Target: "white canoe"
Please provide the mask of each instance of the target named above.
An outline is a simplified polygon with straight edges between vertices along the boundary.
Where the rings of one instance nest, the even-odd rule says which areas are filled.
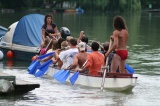
[[[104,87],[102,88],[116,91],[122,91],[131,90],[136,86],[137,82],[137,77],[133,77],[133,74],[128,74],[112,73],[107,73],[104,84]],[[75,84],[79,84],[79,85],[91,87],[96,88],[101,88],[102,78],[102,76],[90,76],[82,74],[79,74],[78,78],[75,83]],[[49,67],[48,71],[46,73],[48,76],[53,77],[53,75],[59,70],[51,67]],[[66,81],[66,82],[70,82],[69,78],[73,75],[72,71],[69,76]]]

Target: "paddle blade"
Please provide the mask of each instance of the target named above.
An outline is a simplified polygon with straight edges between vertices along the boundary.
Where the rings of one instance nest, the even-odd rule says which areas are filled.
[[[70,77],[70,81],[73,86],[78,77],[79,73],[80,72],[76,72]]]
[[[61,75],[60,73],[59,77],[55,78],[56,80],[62,83],[64,83],[70,74],[70,70],[68,70],[64,71]]]
[[[62,69],[63,70],[60,70],[53,75],[53,76],[56,80],[57,78],[58,77],[64,72],[66,71]]]
[[[45,54],[37,57],[37,58],[42,59],[49,56],[53,56],[54,54],[54,52],[50,52],[50,53]]]
[[[40,65],[40,61],[37,60],[33,62],[32,63],[28,68],[29,74],[34,74],[37,69]]]
[[[134,73],[134,69],[130,66],[127,64],[125,64],[125,68],[126,68],[128,74],[133,74]]]
[[[40,66],[35,74],[35,77],[39,77],[43,76],[48,69],[50,64],[52,63],[52,60],[49,60]]]

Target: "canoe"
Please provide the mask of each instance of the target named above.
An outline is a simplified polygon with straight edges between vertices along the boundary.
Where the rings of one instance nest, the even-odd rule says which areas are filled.
[[[115,91],[129,91],[133,89],[136,86],[137,82],[137,78],[139,77],[134,77],[133,74],[129,74],[113,73],[107,73],[105,78],[104,87],[102,88]],[[96,88],[101,88],[102,78],[103,75],[97,76],[91,76],[83,74],[79,74],[78,78],[75,83],[76,84],[89,87]],[[54,74],[59,71],[59,70],[53,67],[49,67],[48,71],[46,73],[47,76],[53,77]],[[66,81],[66,82],[70,82],[69,78],[73,75],[73,72],[71,72],[69,76]]]

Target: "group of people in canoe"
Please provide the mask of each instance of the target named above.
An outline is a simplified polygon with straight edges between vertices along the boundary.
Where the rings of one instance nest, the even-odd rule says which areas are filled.
[[[52,59],[53,63],[57,65],[59,67],[57,68],[70,69],[68,70],[75,69],[76,71],[88,73],[88,75],[96,76],[99,75],[99,71],[106,66],[109,65],[109,71],[112,72],[127,73],[125,67],[125,63],[128,56],[127,44],[128,40],[128,33],[125,21],[122,16],[115,16],[113,20],[113,25],[114,29],[113,33],[110,37],[110,42],[105,42],[102,46],[100,43],[93,41],[90,46],[88,43],[88,37],[86,37],[84,31],[80,31],[80,34],[78,39],[74,38],[70,35],[70,31],[67,27],[62,27],[58,33],[58,29],[57,26],[53,21],[53,16],[50,14],[45,15],[44,24],[42,27],[42,36],[41,49],[39,55],[42,55],[50,52],[54,52],[54,56],[49,56],[41,60],[42,62],[46,62],[47,60]]]

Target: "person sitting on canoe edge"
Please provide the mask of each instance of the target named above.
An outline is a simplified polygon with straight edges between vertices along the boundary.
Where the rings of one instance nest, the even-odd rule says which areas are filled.
[[[86,43],[85,42],[81,42],[77,45],[79,52],[79,53],[74,56],[73,64],[71,64],[71,65],[68,69],[68,70],[75,69],[77,68],[75,67],[77,67],[81,68],[86,61],[87,61],[87,57],[89,53],[87,52],[86,51],[87,47],[86,49]],[[87,72],[88,72],[88,71],[87,70]]]
[[[42,39],[41,46],[43,46],[46,38],[48,36],[52,39],[57,39],[61,38],[61,34],[59,33],[58,32],[57,26],[54,22],[53,24],[53,18],[52,14],[47,14],[46,16],[45,14],[44,23],[42,27]]]
[[[99,72],[100,71],[102,66],[104,66],[104,55],[98,51],[99,47],[99,44],[96,42],[92,42],[91,46],[92,52],[88,54],[87,59],[88,61],[86,65],[81,69],[82,68],[78,68],[75,70],[81,71],[79,72],[86,70],[86,69],[89,70],[88,75],[93,76],[99,76],[100,75]]]
[[[61,68],[65,69],[69,67],[73,62],[73,59],[74,55],[78,53],[78,50],[76,44],[77,46],[77,39],[73,38],[70,39],[69,47],[71,47],[67,50],[60,52],[58,56],[57,54],[56,57],[58,60],[59,62],[60,60],[62,64],[58,66]]]
[[[107,58],[111,52],[114,51],[116,52],[113,57],[112,59],[111,66],[111,72],[116,72],[117,68],[119,67],[120,74],[121,73],[127,73],[125,69],[125,63],[128,56],[127,44],[128,40],[128,32],[125,21],[124,20],[121,16],[115,16],[113,20],[113,26],[115,30],[113,31],[113,35],[111,35],[110,39],[111,39],[114,41],[113,45],[112,45],[110,50],[108,50],[108,51],[105,55]]]

